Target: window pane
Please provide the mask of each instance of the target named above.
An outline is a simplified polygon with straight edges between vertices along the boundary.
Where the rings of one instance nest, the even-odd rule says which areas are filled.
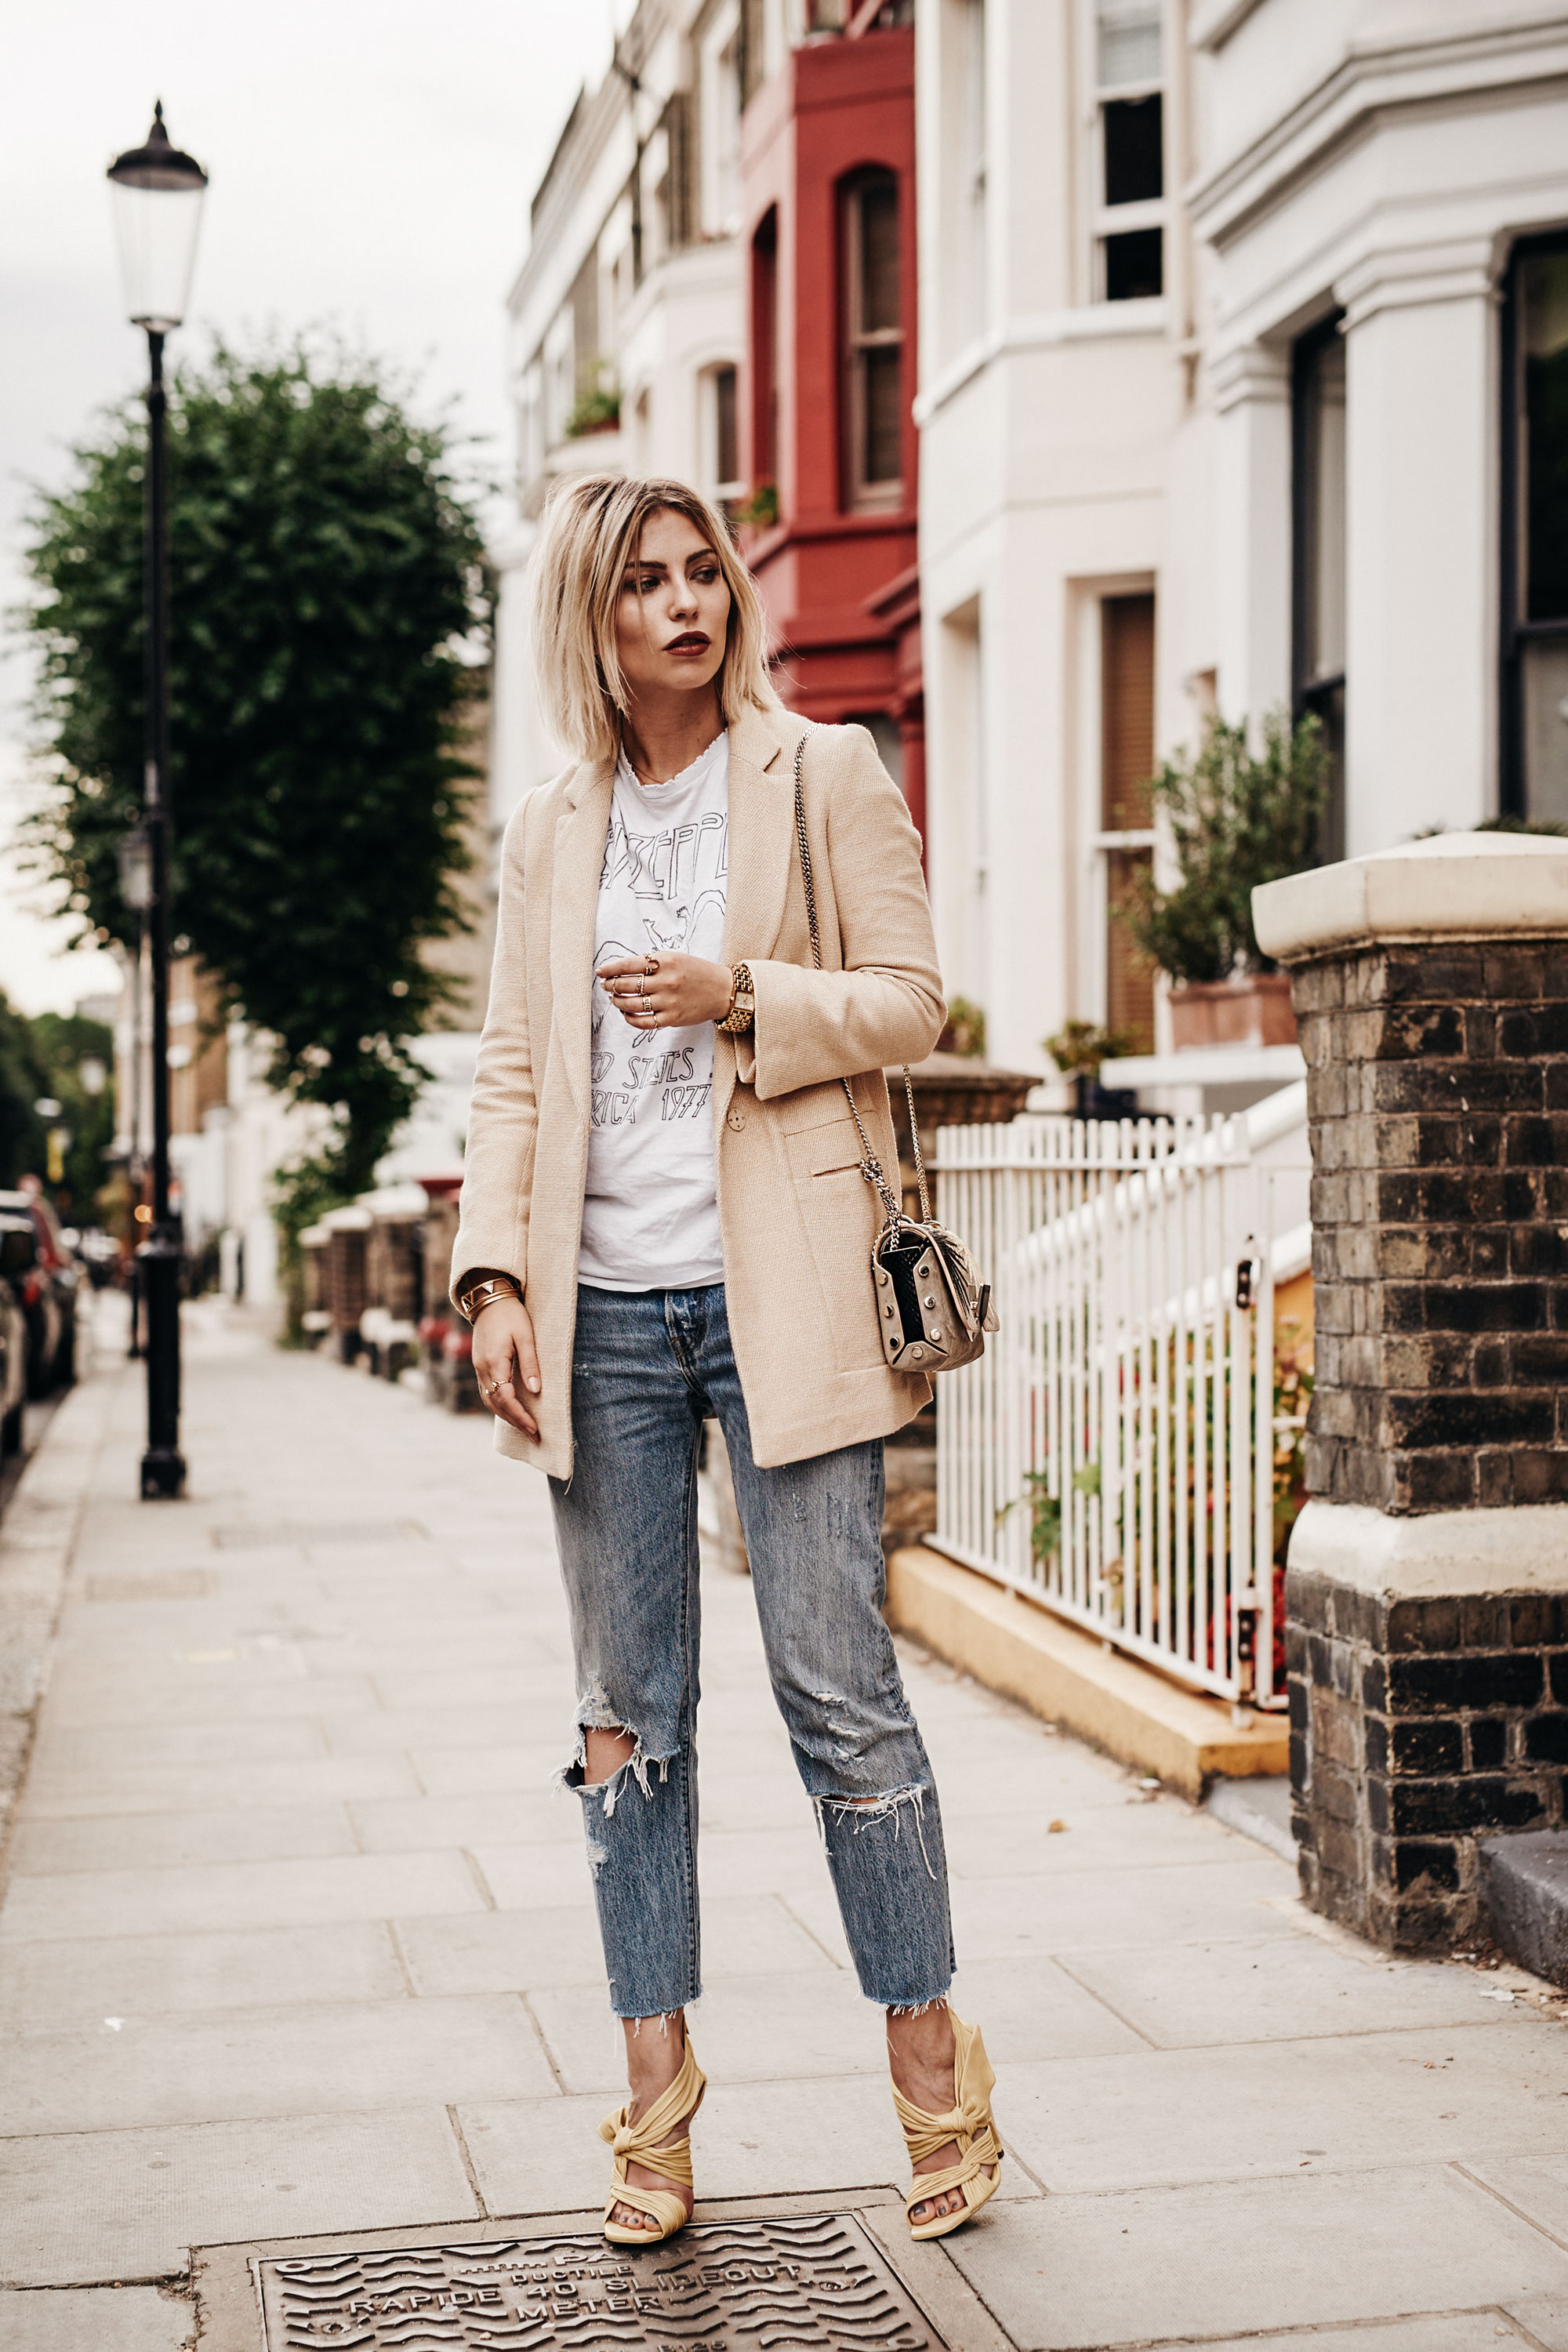
[[[889,174],[865,184],[858,195],[860,246],[860,316],[855,326],[860,334],[898,328],[900,320],[898,192],[896,181]]]
[[[1305,572],[1307,595],[1305,684],[1341,674],[1345,667],[1345,356],[1343,340],[1337,335],[1318,352],[1303,391],[1307,402],[1305,457],[1307,474],[1304,521],[1308,538]]]
[[[1112,89],[1160,79],[1162,68],[1161,18],[1160,0],[1100,0],[1097,15],[1097,65],[1100,88]]]
[[[736,421],[736,371],[732,366],[715,370],[713,380],[715,405],[717,481],[721,484],[731,484],[738,478],[738,448]]]
[[[1559,635],[1525,640],[1521,648],[1522,733],[1528,812],[1532,818],[1568,823],[1568,642]]]
[[[1147,783],[1154,770],[1155,601],[1152,593],[1104,598],[1101,606],[1101,826],[1107,832],[1139,831],[1152,824]]]
[[[1521,328],[1523,360],[1523,446],[1526,465],[1524,618],[1533,621],[1568,617],[1568,252],[1527,256],[1520,265]]]
[[[1154,971],[1135,946],[1131,933],[1115,911],[1131,900],[1135,876],[1152,864],[1152,852],[1115,850],[1107,853],[1107,1026],[1131,1032],[1134,1051],[1151,1051],[1153,1041]]]
[[[865,415],[865,444],[862,479],[868,484],[897,481],[901,472],[902,405],[900,393],[900,352],[897,344],[872,347],[863,353]]]
[[[1110,101],[1102,109],[1105,181],[1105,202],[1108,206],[1157,199],[1163,195],[1163,100],[1157,93],[1143,99]]]
[[[1105,299],[1110,302],[1161,295],[1163,289],[1163,233],[1158,227],[1121,234],[1105,238]]]

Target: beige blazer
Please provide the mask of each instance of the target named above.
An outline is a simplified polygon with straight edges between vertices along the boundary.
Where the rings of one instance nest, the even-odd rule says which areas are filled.
[[[825,969],[814,971],[794,822],[794,753],[806,723],[790,713],[752,711],[731,730],[725,961],[749,963],[757,999],[752,1033],[717,1036],[711,1107],[729,1318],[757,1463],[773,1466],[895,1431],[931,1393],[924,1375],[897,1375],[885,1366],[868,1262],[880,1214],[839,1078],[851,1077],[862,1118],[890,1178],[898,1162],[882,1066],[919,1060],[933,1047],[945,1016],[917,832],[866,730],[855,726],[810,730],[802,773]],[[506,830],[491,990],[472,1095],[452,1286],[477,1265],[508,1270],[521,1280],[535,1328],[542,1378],[537,1444],[498,1421],[498,1449],[564,1479],[573,1470],[571,1380],[580,1233],[590,1127],[590,1032],[595,917],[613,792],[611,762],[582,762],[522,802]]]

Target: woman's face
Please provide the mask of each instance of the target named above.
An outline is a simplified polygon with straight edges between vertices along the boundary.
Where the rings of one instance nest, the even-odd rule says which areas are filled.
[[[662,509],[644,523],[637,559],[624,572],[616,606],[616,651],[625,680],[636,698],[710,688],[724,659],[731,596],[715,551],[703,533],[682,513]]]

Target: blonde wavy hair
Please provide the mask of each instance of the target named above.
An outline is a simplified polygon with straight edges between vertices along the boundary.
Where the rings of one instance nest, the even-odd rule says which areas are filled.
[[[629,695],[616,654],[616,613],[625,571],[637,559],[643,528],[658,512],[671,511],[684,516],[710,544],[731,596],[724,657],[715,680],[725,725],[732,725],[748,707],[767,710],[782,708],[769,674],[766,620],[758,593],[721,515],[699,492],[673,478],[632,478],[598,474],[561,479],[548,498],[531,563],[531,634],[536,681],[552,727],[558,739],[581,758],[597,761],[615,756]]]

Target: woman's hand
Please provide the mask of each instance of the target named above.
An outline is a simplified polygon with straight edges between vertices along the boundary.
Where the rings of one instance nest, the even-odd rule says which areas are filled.
[[[530,1437],[538,1440],[539,1429],[523,1399],[540,1394],[541,1381],[532,1326],[527,1309],[519,1298],[495,1298],[480,1308],[473,1325],[472,1360],[483,1402],[490,1411]]]
[[[689,954],[663,953],[657,956],[615,961],[598,969],[596,976],[631,1026],[645,1030],[687,1026],[724,1018],[731,1008],[733,978],[728,967]]]

